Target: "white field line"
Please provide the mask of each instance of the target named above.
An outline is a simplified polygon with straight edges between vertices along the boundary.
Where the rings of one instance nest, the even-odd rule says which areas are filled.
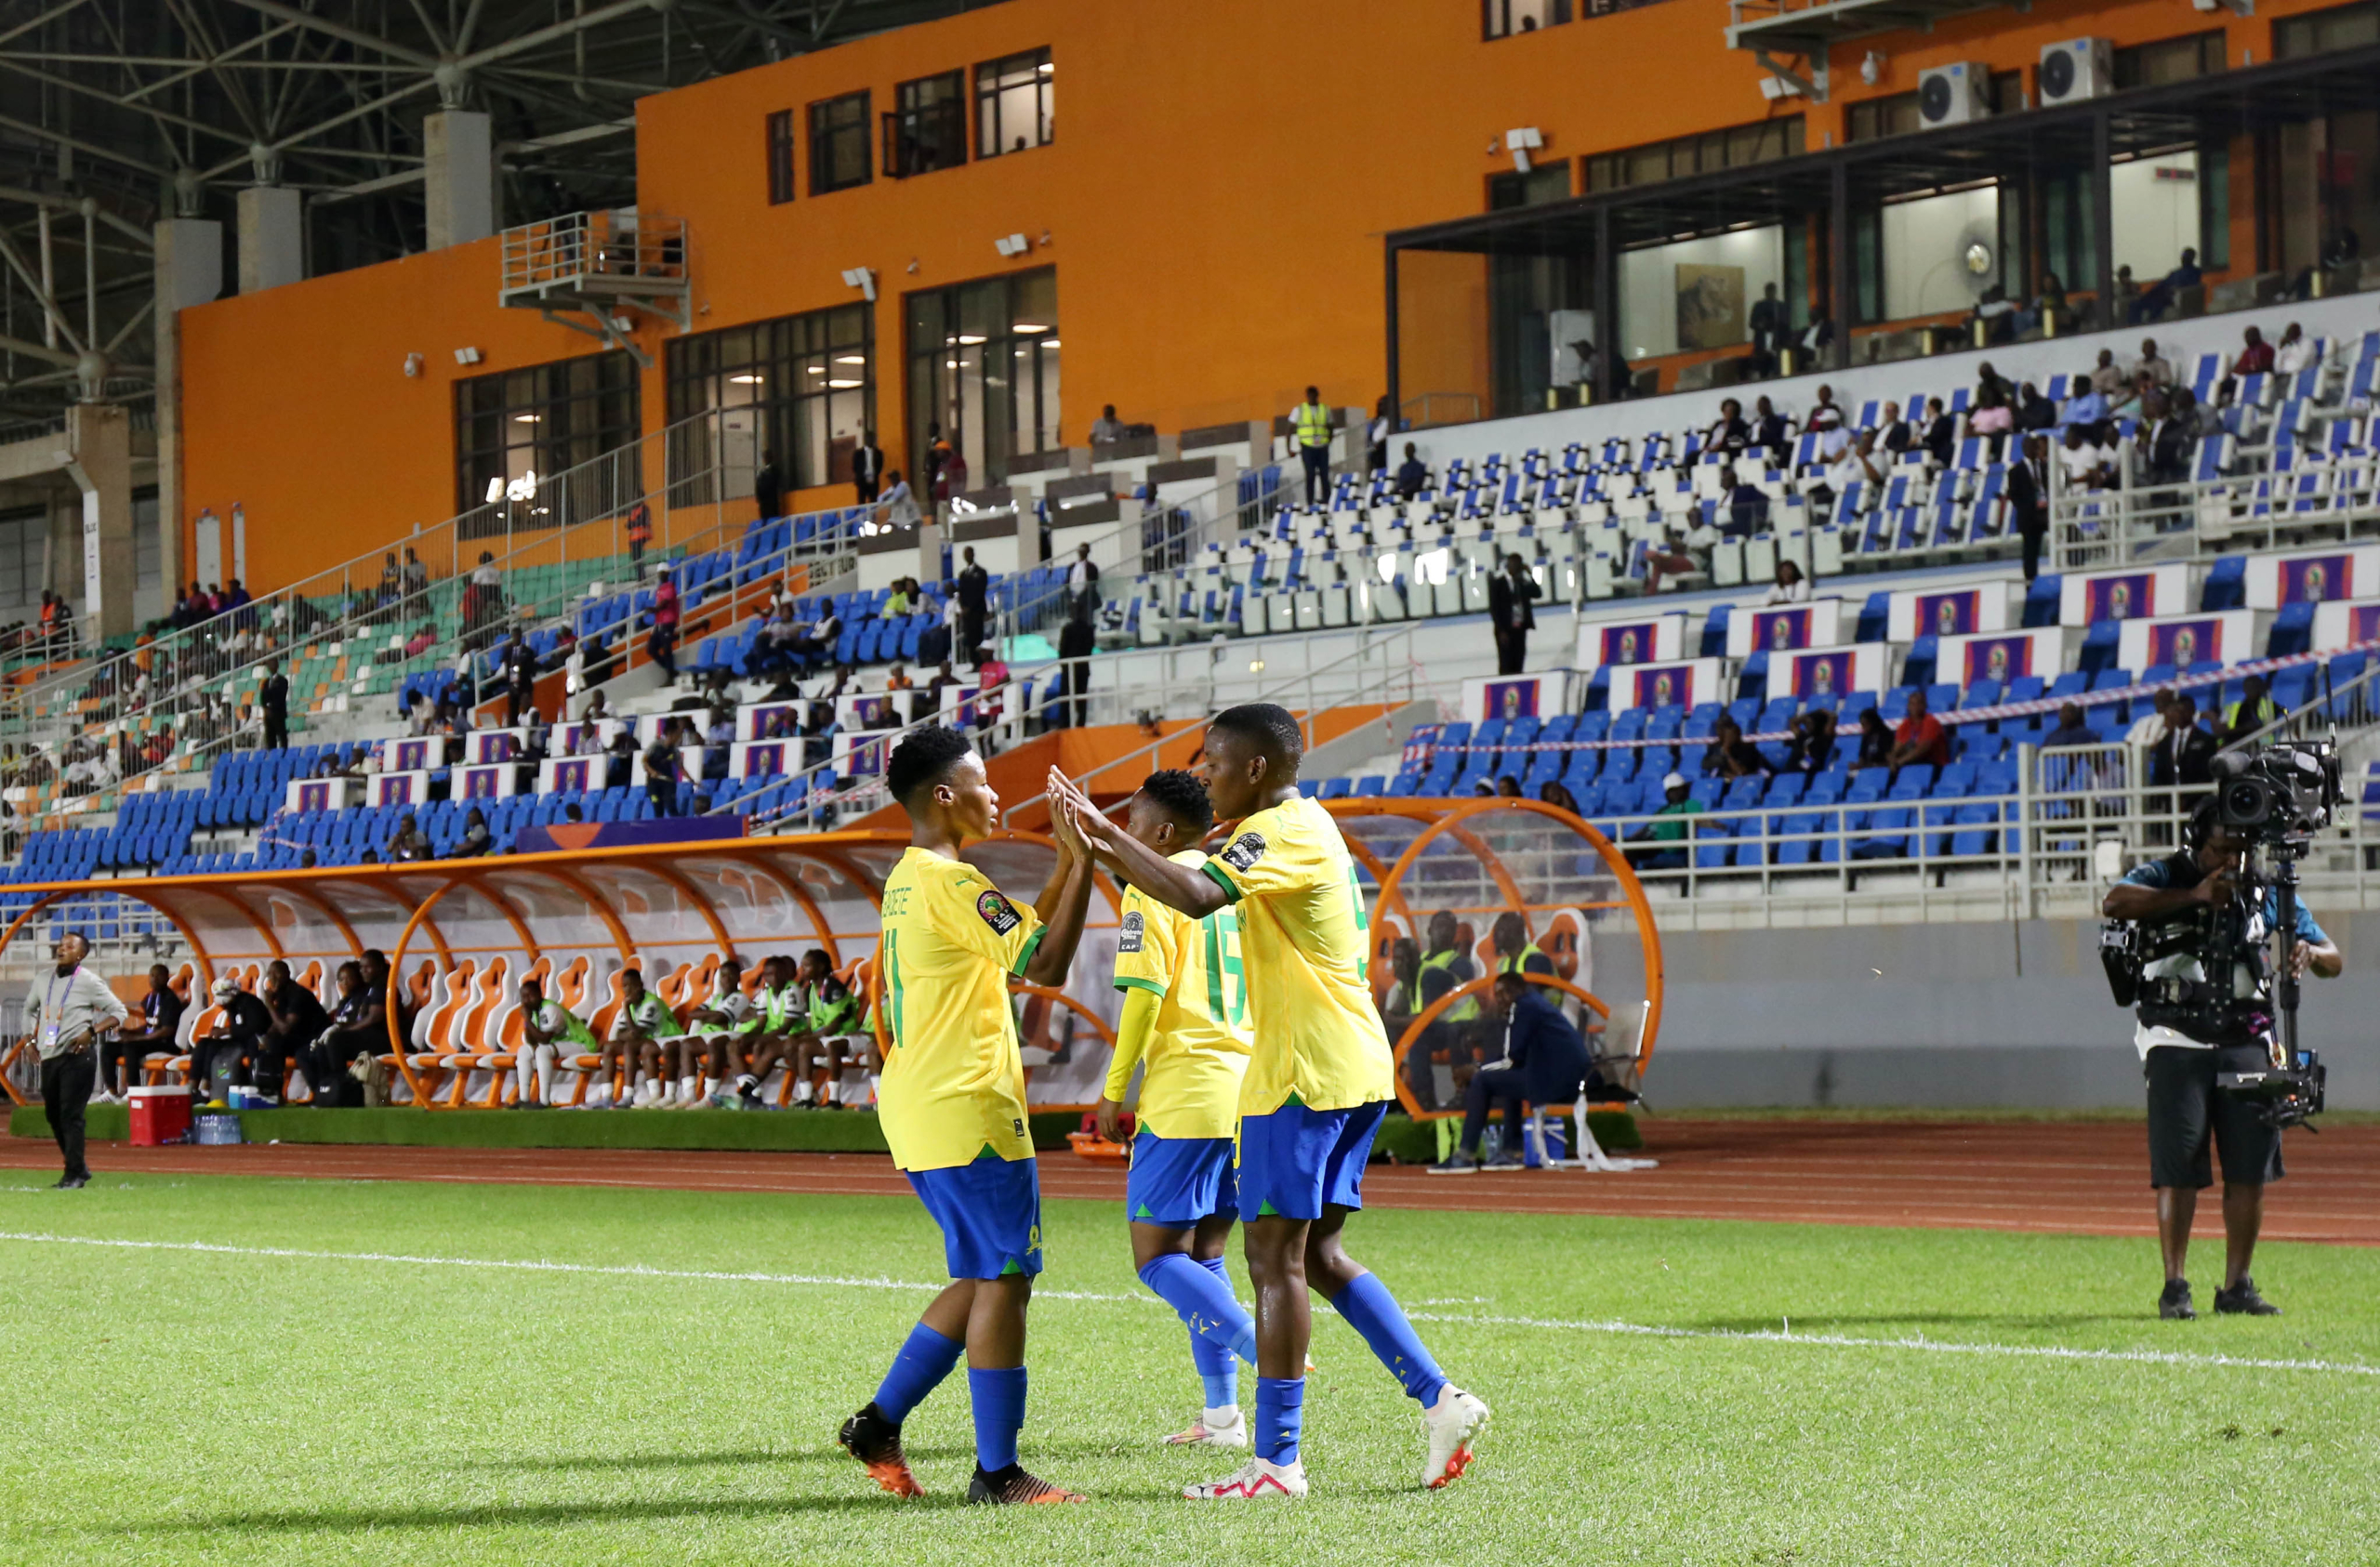
[[[1783,1331],[1681,1328],[1613,1320],[1587,1321],[1483,1313],[1460,1314],[1418,1310],[1408,1313],[1415,1321],[1456,1325],[1514,1327],[1617,1336],[2041,1360],[2302,1372],[2380,1377],[2380,1364],[2135,1350],[2094,1349],[1937,1340],[1919,1337],[1884,1338]],[[527,1259],[495,1259],[232,1245],[0,1231],[3,1242],[284,1259],[315,1260],[564,1274],[932,1293],[945,1285],[892,1279],[745,1271],[670,1270],[637,1265],[602,1265]],[[1141,1305],[1162,1304],[1150,1295],[1036,1289],[1037,1298]]]

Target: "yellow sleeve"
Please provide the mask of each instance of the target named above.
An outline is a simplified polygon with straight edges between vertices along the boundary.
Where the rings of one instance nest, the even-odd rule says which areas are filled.
[[[1294,820],[1277,806],[1246,819],[1223,849],[1208,859],[1202,868],[1235,904],[1246,897],[1294,891],[1309,887],[1333,869],[1324,858],[1312,853]]]
[[[1104,1090],[1104,1099],[1122,1103],[1134,1070],[1148,1047],[1161,1003],[1161,995],[1144,989],[1135,988],[1127,991],[1123,1010],[1117,1028],[1116,1050]]]
[[[962,947],[998,965],[1007,974],[1021,974],[1042,937],[1042,927],[1032,906],[1011,902],[980,873],[970,873],[936,881],[930,907],[940,932]]]
[[[1182,917],[1173,911],[1153,902],[1136,889],[1125,894],[1114,981],[1117,989],[1144,991],[1161,998],[1170,988],[1180,968]]]

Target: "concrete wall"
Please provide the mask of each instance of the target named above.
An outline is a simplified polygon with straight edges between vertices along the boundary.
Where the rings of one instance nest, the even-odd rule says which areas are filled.
[[[2135,1107],[2142,1097],[2130,1017],[2111,1005],[2096,955],[2096,922],[2033,921],[1662,935],[1666,1012],[1645,1087],[1657,1111],[1718,1106]],[[2380,1109],[2380,1052],[2367,1021],[2380,1011],[2380,973],[2358,959],[2380,942],[2380,913],[2328,913],[2315,912],[2347,959],[2342,978],[2307,983],[2300,1041],[2320,1051],[2331,1072],[2331,1102],[2335,1108]],[[1633,939],[1597,935],[1596,975],[1615,994],[1641,994],[1642,952]]]

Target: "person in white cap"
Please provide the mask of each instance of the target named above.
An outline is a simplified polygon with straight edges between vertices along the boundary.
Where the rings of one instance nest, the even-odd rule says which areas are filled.
[[[68,931],[55,942],[55,971],[36,977],[30,986],[25,1015],[39,1055],[42,1102],[65,1165],[58,1189],[75,1190],[87,1184],[90,1173],[84,1158],[86,1108],[96,1082],[99,1032],[115,1030],[128,1016],[127,1008],[103,979],[82,967],[88,946],[81,934]]]
[[[1692,797],[1687,779],[1680,773],[1673,770],[1661,780],[1666,803],[1655,813],[1653,819],[1627,836],[1629,841],[1674,844],[1678,847],[1630,851],[1631,862],[1639,871],[1685,869],[1688,859],[1685,844],[1690,826],[1683,817],[1702,812],[1703,805]]]

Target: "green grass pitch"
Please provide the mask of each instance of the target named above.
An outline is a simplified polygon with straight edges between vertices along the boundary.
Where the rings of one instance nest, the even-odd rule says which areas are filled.
[[[1473,1474],[1440,1495],[1418,1491],[1419,1419],[1350,1329],[1318,1310],[1305,1454],[1316,1492],[1305,1503],[1217,1508],[1178,1501],[1179,1486],[1232,1468],[1230,1455],[1157,1446],[1198,1402],[1180,1324],[1138,1287],[1113,1207],[1053,1202],[1045,1216],[1051,1268],[1034,1309],[1027,1465],[1092,1495],[1085,1508],[980,1510],[958,1507],[972,1455],[963,1378],[948,1383],[910,1419],[908,1442],[930,1497],[906,1504],[879,1494],[831,1442],[840,1417],[866,1399],[940,1271],[938,1241],[915,1204],[891,1199],[106,1175],[81,1195],[43,1192],[30,1172],[0,1177],[0,1289],[17,1364],[0,1435],[0,1561],[54,1563],[1125,1562],[2031,1563],[2344,1563],[2380,1560],[2380,1327],[2373,1252],[2275,1244],[2257,1271],[2286,1318],[2157,1323],[2153,1251],[2147,1242],[1741,1224],[1374,1211],[1351,1225],[1352,1248],[1398,1291],[1445,1366],[1496,1410]],[[2200,1301],[2210,1305],[2220,1246],[2201,1241]],[[57,1244],[33,1234],[162,1243],[154,1248]]]

